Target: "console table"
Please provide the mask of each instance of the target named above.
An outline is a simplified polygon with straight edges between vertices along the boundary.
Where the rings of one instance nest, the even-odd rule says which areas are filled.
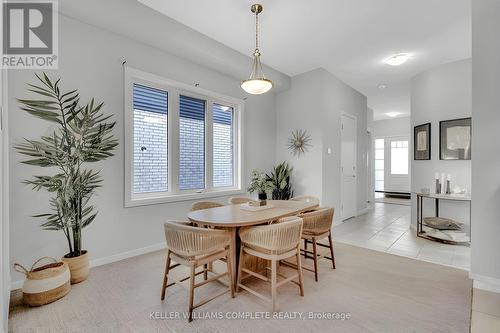
[[[436,241],[452,244],[463,244],[470,245],[471,225],[471,197],[466,195],[452,194],[444,194],[422,193],[415,193],[417,200],[417,236],[420,237]],[[424,198],[433,199],[435,206],[435,217],[439,217],[439,206],[441,200],[455,201],[459,201],[468,202],[469,206],[469,231],[468,236],[469,236],[467,241],[457,241],[449,240],[431,236],[422,228],[424,227],[423,220],[423,210]]]

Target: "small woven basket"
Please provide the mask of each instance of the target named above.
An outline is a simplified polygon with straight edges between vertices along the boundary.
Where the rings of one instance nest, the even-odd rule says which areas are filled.
[[[33,306],[41,306],[55,301],[65,296],[71,289],[69,268],[67,264],[50,257],[43,257],[39,259],[32,265],[30,270],[19,264],[14,264],[14,269],[26,276],[22,289],[23,293],[23,301],[26,305]],[[38,267],[34,267],[45,259],[51,260],[53,262]]]

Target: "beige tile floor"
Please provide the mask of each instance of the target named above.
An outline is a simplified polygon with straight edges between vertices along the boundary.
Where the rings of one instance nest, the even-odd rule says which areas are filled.
[[[393,204],[375,203],[374,209],[365,214],[345,221],[341,225],[334,226],[333,233],[335,241],[389,253],[468,270],[470,266],[470,248],[465,246],[444,244],[417,237],[415,230],[410,228],[411,220],[411,207]]]

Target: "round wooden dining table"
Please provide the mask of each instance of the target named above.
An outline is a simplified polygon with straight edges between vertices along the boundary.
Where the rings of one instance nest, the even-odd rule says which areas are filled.
[[[232,251],[233,276],[235,282],[237,278],[236,274],[238,262],[239,245],[238,228],[270,223],[283,217],[296,215],[303,212],[312,210],[317,208],[317,204],[303,201],[283,200],[267,200],[267,208],[259,210],[248,210],[243,208],[238,204],[199,210],[188,213],[188,218],[190,221],[200,225],[222,228],[229,230],[232,234],[231,253]],[[245,260],[245,267],[253,266],[252,269],[258,270],[262,267],[255,267],[263,264],[257,260]]]

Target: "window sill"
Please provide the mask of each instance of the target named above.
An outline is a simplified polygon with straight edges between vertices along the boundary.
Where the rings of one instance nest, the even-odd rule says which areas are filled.
[[[147,197],[130,199],[131,198],[125,198],[125,208],[135,207],[139,206],[170,203],[186,201],[222,197],[226,196],[239,195],[245,193],[245,191],[241,189],[226,189],[222,190],[198,193],[172,194],[170,195],[162,195],[156,196],[152,195]]]

